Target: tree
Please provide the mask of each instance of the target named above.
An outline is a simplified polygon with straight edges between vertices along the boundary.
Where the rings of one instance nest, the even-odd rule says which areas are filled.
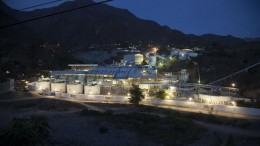
[[[151,88],[151,90],[149,92],[149,96],[154,97],[154,98],[164,100],[166,97],[167,93],[164,91],[166,90],[160,89],[157,87],[153,87],[155,88]],[[154,100],[157,101],[153,104],[156,104],[154,105],[159,104],[160,100]]]
[[[130,95],[129,102],[135,105],[139,105],[139,103],[143,98],[144,100],[144,96],[141,90],[137,85],[133,85],[131,89],[130,90]]]
[[[152,87],[154,88],[150,88],[149,95],[149,96],[157,98],[163,100],[166,98],[167,93],[164,91],[166,90],[160,89],[157,87]]]
[[[165,99],[167,94],[166,94],[165,90],[161,89],[159,91],[155,93],[155,98],[157,98],[163,100]]]

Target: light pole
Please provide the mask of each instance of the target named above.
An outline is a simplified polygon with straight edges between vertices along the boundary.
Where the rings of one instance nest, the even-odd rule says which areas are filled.
[[[198,67],[198,82],[200,85],[200,75],[199,64]]]

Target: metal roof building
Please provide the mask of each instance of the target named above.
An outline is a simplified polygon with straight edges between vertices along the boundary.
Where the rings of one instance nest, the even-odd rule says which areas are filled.
[[[79,70],[75,71],[74,70],[58,71],[52,71],[51,75],[52,74],[54,76],[85,76],[87,79],[87,77],[102,78],[121,79],[139,78],[144,79],[152,78],[156,78],[156,75],[157,71],[153,68],[149,66],[105,66],[103,67],[99,67],[92,69],[88,71]]]
[[[87,74],[91,76],[97,76],[110,77],[114,79],[121,79],[138,78],[155,78],[156,76],[156,70],[148,66],[108,66],[106,67],[98,67],[89,71],[88,72]]]

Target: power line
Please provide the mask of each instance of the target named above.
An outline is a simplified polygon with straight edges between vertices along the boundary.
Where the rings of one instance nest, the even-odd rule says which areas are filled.
[[[33,21],[40,19],[46,18],[52,16],[61,14],[77,10],[89,7],[98,5],[113,1],[115,0],[106,0],[104,1],[103,1],[87,5],[86,5],[79,7],[67,10],[54,13],[38,17],[22,21],[21,21],[14,23],[0,26],[0,30],[1,29],[9,27],[16,25],[17,25]]]
[[[52,1],[40,4],[32,6],[19,9],[17,10],[21,11],[30,9],[42,6],[54,3],[61,1],[65,1],[63,0],[55,0],[53,1]]]
[[[30,9],[42,6],[47,5],[61,1],[65,1],[63,0],[55,0],[53,1],[52,1],[40,4],[32,6],[26,7],[25,8],[17,9],[19,11],[27,10]],[[7,14],[11,14],[17,11],[13,11],[13,9],[9,10],[8,9],[5,13]]]

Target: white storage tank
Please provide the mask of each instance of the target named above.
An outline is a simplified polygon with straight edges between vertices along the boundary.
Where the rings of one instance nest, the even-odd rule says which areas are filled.
[[[38,81],[35,83],[36,89],[37,91],[48,90],[50,90],[50,82],[44,81]]]
[[[134,55],[135,61],[134,59],[135,64],[142,64],[143,60],[143,58],[144,58],[142,54],[136,54]]]
[[[83,84],[67,84],[67,93],[74,95],[77,94],[83,94]]]
[[[129,55],[124,55],[124,61],[128,63],[141,64],[143,61],[143,55],[141,54],[127,54]]]
[[[66,92],[66,83],[51,83],[51,91],[54,92]]]
[[[156,66],[157,59],[155,55],[153,56],[154,55],[149,55],[149,65],[152,66]]]
[[[84,94],[89,95],[100,95],[100,86],[96,85],[97,86],[84,86]]]

